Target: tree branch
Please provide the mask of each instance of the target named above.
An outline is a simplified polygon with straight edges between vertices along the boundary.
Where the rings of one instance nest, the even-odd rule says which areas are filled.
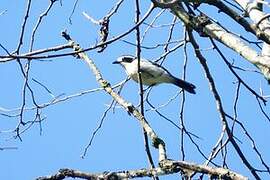
[[[105,179],[109,180],[118,179],[128,179],[145,177],[149,177],[165,175],[176,173],[183,171],[188,171],[209,174],[211,178],[216,179],[241,180],[246,180],[248,178],[227,169],[221,168],[215,168],[203,165],[198,165],[193,163],[189,163],[184,161],[176,161],[166,160],[161,163],[161,167],[150,169],[143,169],[123,171],[114,172],[94,173],[87,173],[76,170],[70,169],[60,169],[59,172],[53,175],[40,177],[35,180],[61,180],[70,177],[74,178],[89,179]]]
[[[72,40],[69,35],[64,32],[63,33],[63,37],[67,39],[68,41],[73,43],[73,48],[76,53],[77,51],[77,58],[84,60],[92,71],[95,76],[97,81],[104,90],[114,98],[116,102],[122,106],[128,113],[133,115],[136,119],[138,119],[142,126],[145,130],[147,134],[151,139],[154,147],[158,149],[159,151],[159,161],[166,159],[166,153],[165,144],[163,140],[159,138],[152,128],[151,128],[149,124],[145,118],[135,106],[130,103],[126,101],[117,93],[113,90],[111,86],[102,76],[100,72],[94,63],[86,54],[81,52],[82,50],[78,44],[77,44],[73,41]]]

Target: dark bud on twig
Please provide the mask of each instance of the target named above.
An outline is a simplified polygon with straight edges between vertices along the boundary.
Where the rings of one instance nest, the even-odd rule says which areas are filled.
[[[67,34],[67,30],[65,30],[61,32],[62,37],[63,37],[68,41],[72,41],[72,40],[69,34]]]

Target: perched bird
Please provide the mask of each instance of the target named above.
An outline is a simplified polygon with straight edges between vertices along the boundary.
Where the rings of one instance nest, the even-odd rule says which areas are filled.
[[[192,84],[183,80],[177,78],[170,73],[170,72],[160,65],[142,58],[140,61],[140,67],[142,82],[142,84],[149,86],[157,85],[163,83],[171,83],[189,92],[190,93],[195,94],[195,85]],[[128,76],[130,76],[134,81],[138,82],[138,60],[136,57],[129,55],[125,55],[120,57],[115,61],[114,60],[113,64],[120,64],[125,70]]]

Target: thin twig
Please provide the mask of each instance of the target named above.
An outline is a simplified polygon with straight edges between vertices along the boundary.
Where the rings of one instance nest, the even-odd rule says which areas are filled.
[[[245,165],[256,179],[260,179],[260,177],[257,172],[256,170],[250,163],[247,159],[243,152],[233,137],[233,135],[228,125],[222,103],[221,98],[216,88],[214,79],[213,78],[211,74],[205,59],[198,49],[199,49],[199,45],[196,42],[191,31],[188,31],[189,37],[191,43],[194,48],[195,53],[197,58],[202,66],[204,70],[210,86],[210,90],[211,90],[216,101],[217,111],[219,112],[222,125],[225,129],[226,133],[229,138],[229,140],[236,151],[238,155],[241,159]]]
[[[85,158],[87,152],[91,146],[94,139],[104,123],[104,121],[110,109],[112,108],[115,101],[113,100],[112,100],[109,106],[104,112],[99,123],[99,124],[93,132],[89,141],[87,145],[84,149],[83,154],[82,153],[81,158]]]
[[[140,101],[140,111],[143,117],[144,115],[144,97],[143,83],[142,79],[140,66],[141,54],[141,47],[140,30],[140,26],[137,26],[136,29],[136,42],[137,46],[136,51],[136,56],[138,60],[137,74],[138,74],[139,93]],[[145,127],[142,127],[144,140],[145,149],[149,163],[151,168],[155,168],[154,162],[152,156],[149,145],[149,142],[147,132],[144,128]],[[135,23],[137,24],[140,20],[140,7],[139,0],[135,0]],[[158,180],[159,178],[155,176],[154,176],[151,178]]]
[[[13,55],[12,53],[12,56],[0,56],[0,58],[12,58],[29,59],[29,58],[33,60],[34,59],[48,59],[60,57],[75,55],[79,53],[83,53],[84,52],[93,50],[105,46],[103,45],[108,45],[126,36],[132,32],[139,26],[143,23],[145,19],[147,19],[154,9],[156,7],[152,4],[151,4],[148,10],[138,23],[134,25],[134,26],[123,33],[110,39],[105,42],[102,42],[94,46],[79,50],[75,52],[64,53],[60,54],[62,53],[57,54],[40,56],[24,55]]]

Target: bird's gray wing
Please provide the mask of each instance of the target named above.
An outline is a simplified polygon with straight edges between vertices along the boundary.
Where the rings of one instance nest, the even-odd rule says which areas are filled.
[[[162,75],[168,73],[166,69],[165,69],[159,65],[149,61],[144,61],[142,60],[140,64],[140,69],[142,73],[142,74],[146,74],[144,75],[150,78],[157,78]]]

